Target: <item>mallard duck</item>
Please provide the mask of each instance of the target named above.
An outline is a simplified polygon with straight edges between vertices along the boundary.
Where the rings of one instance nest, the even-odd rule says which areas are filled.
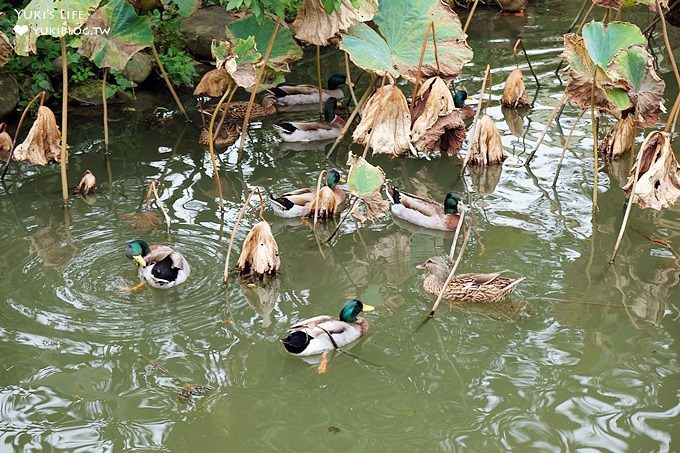
[[[297,356],[307,356],[316,355],[346,346],[366,334],[368,327],[367,320],[356,316],[360,313],[374,311],[373,307],[355,299],[348,299],[342,307],[339,317],[334,317],[327,315],[313,317],[297,323],[289,328],[290,334],[281,340],[287,352]]]
[[[475,110],[470,106],[465,104],[468,95],[465,90],[455,90],[453,94],[454,106],[460,110],[460,114],[463,121],[469,120],[475,116]]]
[[[189,264],[183,256],[168,246],[162,245],[155,245],[149,246],[144,240],[135,240],[128,243],[126,249],[126,256],[136,262],[139,267],[138,274],[140,279],[155,288],[170,288],[180,284],[187,280],[191,271]]]
[[[528,3],[528,0],[496,0],[501,8],[502,12],[514,14],[518,16],[524,15],[524,11]]]
[[[286,218],[300,217],[304,216],[313,215],[312,204],[315,198],[315,194],[316,190],[311,188],[304,188],[289,192],[284,194],[276,198],[270,195],[272,209],[275,215]],[[345,192],[336,185],[342,180],[338,170],[332,169],[327,172],[326,185],[321,190],[329,189],[335,196],[336,205],[341,204],[345,198]]]
[[[214,132],[214,136],[213,138],[215,146],[220,147],[225,147],[234,143],[240,136],[240,128],[235,122],[226,121],[217,133]],[[198,143],[205,146],[209,146],[209,136],[207,127],[203,127],[200,132]]]
[[[253,103],[250,119],[273,115],[277,113],[275,96],[270,93],[266,93],[262,98],[259,103]],[[243,120],[247,109],[248,103],[247,101],[238,101],[236,102],[232,102],[226,105],[227,111],[227,118]],[[210,114],[211,116],[217,106],[209,106],[202,109],[200,113]],[[220,108],[221,113],[225,107],[224,103]]]
[[[458,204],[462,203],[460,195],[454,192],[447,193],[443,205],[438,203],[433,200],[400,191],[397,187],[387,184],[386,191],[388,198],[392,204],[391,211],[394,216],[405,220],[425,228],[448,231],[455,230],[460,219],[460,215],[458,211]]]
[[[276,97],[276,102],[278,105],[285,106],[300,104],[311,104],[319,102],[319,90],[317,86],[311,85],[290,85],[282,84],[268,90]],[[341,99],[345,96],[339,85],[346,84],[346,76],[342,74],[332,74],[328,80],[328,89],[322,90],[322,101],[332,97],[337,99]]]
[[[324,114],[325,122],[280,122],[274,125],[274,128],[280,137],[286,142],[307,142],[321,140],[325,140],[337,138],[345,125],[346,121],[341,117],[335,113],[337,98],[331,97],[325,101],[324,108]]]
[[[524,278],[513,279],[500,276],[501,272],[485,274],[465,274],[455,275],[444,290],[444,298],[457,301],[467,301],[481,303],[499,302],[506,298]],[[447,279],[450,271],[445,257],[437,256],[428,259],[424,264],[416,266],[420,269],[425,269],[428,273],[423,284],[425,291],[438,295]]]

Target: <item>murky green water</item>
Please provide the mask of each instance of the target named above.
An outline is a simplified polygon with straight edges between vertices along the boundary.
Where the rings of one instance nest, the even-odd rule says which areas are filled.
[[[313,183],[320,168],[345,165],[346,147],[327,162],[321,149],[299,151],[283,148],[267,123],[256,123],[242,157],[235,148],[222,154],[226,214],[220,216],[208,156],[196,142],[196,128],[177,119],[148,122],[152,115],[140,99],[139,112],[112,111],[110,181],[102,152],[98,109],[72,114],[70,179],[74,185],[84,168],[93,170],[100,183],[95,202],[74,199],[71,211],[61,210],[58,169],[14,168],[0,202],[0,412],[0,450],[139,451],[377,451],[452,451],[553,450],[676,451],[680,431],[679,330],[680,262],[667,249],[644,238],[642,234],[680,243],[679,207],[659,213],[635,209],[616,265],[607,265],[624,209],[623,183],[631,158],[600,172],[600,213],[591,216],[592,159],[589,127],[578,127],[556,190],[550,188],[563,137],[555,127],[528,172],[522,164],[562,92],[554,75],[562,33],[579,7],[538,1],[525,18],[499,16],[482,10],[472,26],[470,43],[477,53],[459,83],[470,92],[478,91],[485,63],[494,65],[495,98],[500,98],[502,80],[514,66],[511,49],[517,36],[523,37],[543,84],[534,111],[523,119],[525,138],[513,136],[499,106],[488,109],[501,128],[508,157],[497,185],[474,178],[459,179],[460,163],[450,157],[431,161],[373,158],[403,189],[438,197],[449,190],[470,188],[475,227],[462,271],[512,270],[527,277],[508,303],[489,309],[443,305],[434,321],[420,326],[434,299],[421,291],[422,275],[413,267],[432,255],[447,253],[451,239],[410,230],[388,218],[373,225],[344,224],[333,247],[322,245],[333,226],[319,227],[319,244],[308,226],[266,215],[278,239],[283,265],[280,278],[266,289],[245,288],[234,278],[226,288],[220,283],[226,245],[247,187],[263,186],[275,193]],[[343,354],[333,358],[325,375],[299,359],[287,356],[278,341],[290,323],[316,314],[335,314],[348,295],[379,307],[369,315],[370,334],[352,350],[362,361]],[[194,273],[185,285],[166,291],[146,289],[132,295],[118,289],[134,282],[136,270],[124,255],[124,242],[137,237],[173,245],[189,257]],[[166,237],[160,216],[151,223],[140,220],[147,184],[158,177],[174,225]],[[203,397],[179,398],[184,382],[211,387]],[[237,249],[258,215],[252,207],[237,234]],[[569,106],[561,118],[565,136],[578,113]],[[328,72],[342,70],[341,60],[327,54]],[[663,66],[663,76],[672,87],[672,74]]]

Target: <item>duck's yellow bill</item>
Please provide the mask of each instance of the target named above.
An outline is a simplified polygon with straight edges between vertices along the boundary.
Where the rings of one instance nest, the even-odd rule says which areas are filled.
[[[374,311],[375,309],[375,307],[364,303],[363,306],[362,311],[367,312]]]
[[[144,267],[146,266],[146,263],[143,257],[142,257],[138,255],[137,256],[133,256],[133,259],[139,266]]]

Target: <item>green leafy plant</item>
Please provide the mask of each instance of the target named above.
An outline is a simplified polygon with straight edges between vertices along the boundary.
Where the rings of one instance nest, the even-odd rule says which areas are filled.
[[[174,85],[181,86],[192,86],[194,80],[198,75],[194,66],[194,61],[187,52],[178,49],[173,46],[168,49],[165,53],[159,55],[161,61],[170,79]]]

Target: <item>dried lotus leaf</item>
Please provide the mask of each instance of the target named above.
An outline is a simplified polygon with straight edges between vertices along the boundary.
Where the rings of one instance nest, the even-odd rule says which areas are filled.
[[[46,165],[52,160],[60,163],[61,143],[61,134],[57,126],[55,117],[52,111],[47,107],[41,106],[38,111],[38,115],[31,128],[25,140],[15,148],[14,159],[18,161],[27,161],[34,165]]]
[[[505,158],[500,134],[493,120],[488,115],[484,115],[477,124],[470,148],[465,160],[465,165],[470,164],[484,166],[498,164],[502,163]]]
[[[277,273],[280,267],[280,260],[277,243],[272,233],[270,225],[265,221],[261,221],[253,227],[244,240],[243,247],[237,263],[237,269],[242,276],[256,276],[261,277],[265,275],[272,275]]]
[[[521,69],[517,68],[511,72],[506,81],[501,101],[502,106],[512,108],[520,108],[529,106],[530,104],[525,86]]]
[[[193,95],[197,96],[202,95],[206,95],[212,97],[222,96],[226,91],[229,85],[230,79],[229,73],[224,69],[212,69],[204,74],[202,78],[194,90]]]

